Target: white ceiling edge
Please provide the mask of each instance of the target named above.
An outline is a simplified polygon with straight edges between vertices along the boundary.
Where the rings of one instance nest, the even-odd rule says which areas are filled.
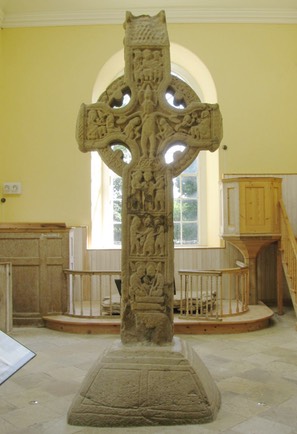
[[[168,23],[248,23],[297,24],[297,9],[219,9],[183,8],[179,9],[175,8],[166,11],[166,18]],[[64,26],[107,24],[121,24],[125,21],[126,9],[118,9],[67,11],[14,14],[13,13],[6,15],[0,8],[0,28],[29,27]],[[154,15],[158,13],[160,9],[148,8],[139,8],[131,11],[135,16],[143,14]]]

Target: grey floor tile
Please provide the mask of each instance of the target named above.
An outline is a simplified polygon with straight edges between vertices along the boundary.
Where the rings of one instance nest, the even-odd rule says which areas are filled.
[[[179,336],[189,342],[207,366],[217,384],[222,396],[222,406],[216,420],[209,424],[161,427],[99,428],[71,426],[67,424],[67,411],[85,375],[104,349],[119,337],[114,335],[78,335],[52,331],[42,328],[14,328],[12,336],[35,352],[37,356],[0,387],[0,433],[6,434],[180,434],[297,434],[296,412],[297,404],[297,333],[295,328],[296,318],[293,310],[288,310],[284,316],[274,315],[272,326],[264,330],[250,333],[233,335],[191,335]]]

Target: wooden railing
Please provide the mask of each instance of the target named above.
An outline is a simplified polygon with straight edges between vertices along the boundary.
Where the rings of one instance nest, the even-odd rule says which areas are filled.
[[[290,224],[284,204],[282,200],[280,200],[280,216],[281,238],[281,253],[283,269],[285,274],[288,286],[292,300],[296,315],[297,315],[297,245],[294,233]]]
[[[242,267],[208,271],[186,270],[179,271],[180,281],[180,295],[175,296],[175,308],[177,311],[179,302],[179,315],[181,318],[215,320],[222,319],[223,317],[237,315],[247,311],[249,302],[248,298],[249,290],[249,274],[248,267],[242,265]]]
[[[93,318],[98,318],[102,317],[106,318],[115,315],[120,315],[120,296],[116,284],[120,279],[121,273],[114,271],[83,271],[66,269],[64,272],[67,278],[68,284],[68,298],[67,303],[68,309],[67,314],[71,316],[75,316]]]
[[[236,315],[248,311],[248,268],[244,266],[236,268],[225,269],[217,271],[203,271],[183,270],[179,272],[180,279],[179,288],[174,298],[174,312],[182,318],[211,319],[219,319],[225,316]],[[121,314],[120,294],[115,283],[119,284],[120,278],[120,272],[110,271],[92,271],[64,270],[68,283],[68,315],[72,316],[92,318],[110,318]]]
[[[13,326],[12,315],[12,263],[0,263],[0,330],[1,330],[7,333],[11,331]]]

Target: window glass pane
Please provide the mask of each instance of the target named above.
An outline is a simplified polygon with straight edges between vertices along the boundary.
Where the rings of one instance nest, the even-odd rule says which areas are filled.
[[[197,244],[198,242],[198,238],[197,223],[184,223],[182,226],[182,240],[183,244]]]
[[[178,177],[173,179],[173,195],[174,199],[179,198],[181,194],[181,188],[180,184],[181,178],[180,176]]]
[[[114,174],[112,179],[113,187],[113,200],[121,199],[122,197],[122,178],[115,175]]]
[[[121,243],[121,224],[114,224],[113,231],[114,244],[116,245],[120,245]]]
[[[196,174],[198,171],[198,160],[197,157],[189,167],[185,169],[183,173],[186,174]]]
[[[185,176],[183,177],[182,178],[182,196],[188,198],[197,198],[197,177],[195,176]]]
[[[181,226],[180,223],[175,222],[174,225],[174,243],[177,244],[181,244],[181,229],[180,231]]]
[[[173,206],[173,220],[176,221],[180,221],[181,217],[181,202],[179,200],[175,200]]]
[[[197,221],[197,201],[195,200],[184,200],[182,203],[182,220],[185,221]]]
[[[113,221],[115,222],[119,222],[120,224],[121,220],[122,204],[122,202],[118,200],[113,202]]]

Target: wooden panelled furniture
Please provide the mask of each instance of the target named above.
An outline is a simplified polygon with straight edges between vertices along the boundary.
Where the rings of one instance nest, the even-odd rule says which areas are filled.
[[[30,223],[10,224],[0,224],[0,262],[12,263],[13,325],[32,325],[39,326],[44,324],[42,316],[50,314],[60,314],[67,311],[66,281],[62,270],[69,267],[69,229],[62,223]]]
[[[279,204],[281,197],[281,178],[267,177],[240,177],[223,179],[222,183],[223,187],[223,220],[222,237],[240,250],[250,271],[250,285],[249,304],[257,304],[259,300],[257,291],[256,266],[257,256],[264,247],[275,242],[279,242],[280,238]]]
[[[12,315],[12,273],[11,269],[12,267],[10,263],[1,262],[0,265],[0,330],[6,333],[8,333],[12,330],[13,326]]]

